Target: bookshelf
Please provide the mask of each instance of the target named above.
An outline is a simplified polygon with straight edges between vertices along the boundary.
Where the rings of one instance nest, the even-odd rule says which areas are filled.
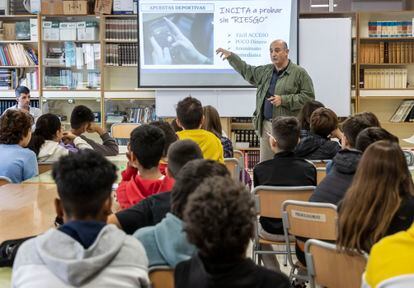
[[[414,100],[414,39],[412,31],[412,21],[414,17],[414,11],[407,11],[385,12],[379,11],[377,12],[364,12],[358,13],[359,31],[358,47],[359,45],[357,64],[359,84],[357,88],[357,92],[358,112],[367,111],[371,111],[377,115],[383,127],[401,139],[410,137],[413,134],[414,122],[391,122],[390,120],[403,100]],[[401,145],[410,146],[409,144],[401,141]]]

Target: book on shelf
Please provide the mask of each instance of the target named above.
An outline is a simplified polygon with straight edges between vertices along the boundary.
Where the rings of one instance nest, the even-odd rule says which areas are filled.
[[[403,89],[407,88],[407,76],[408,70],[405,68],[398,68],[392,69],[386,68],[388,69],[362,69],[361,74],[360,72],[361,78],[361,84],[360,88],[371,89],[386,89],[390,88],[397,89]]]
[[[71,68],[54,68],[50,67],[45,69],[44,82],[44,87],[48,89],[68,89],[73,90],[77,89],[79,90],[92,89],[96,89],[100,88],[100,72],[88,72],[88,73],[72,71]]]
[[[236,124],[239,123],[252,123],[252,118],[250,117],[232,117],[231,119],[232,123]]]
[[[43,40],[50,41],[99,41],[99,26],[97,21],[82,21],[78,22],[58,21],[43,21],[42,27],[43,29]]]
[[[46,56],[43,61],[45,66],[62,66],[62,68],[74,68],[81,69],[94,70],[99,67],[98,63],[99,63],[101,57],[100,52],[100,43],[77,43],[70,41],[66,41],[68,42],[55,43],[47,48],[46,52]]]
[[[253,170],[254,166],[260,162],[260,151],[258,150],[256,151],[247,151],[244,155],[245,162],[245,166],[247,169],[247,170],[251,172]]]
[[[105,31],[105,39],[109,41],[115,41],[119,40],[130,41],[137,41],[137,19],[107,19],[105,26],[106,30]]]
[[[399,37],[412,37],[412,28],[413,20],[409,21],[368,21],[368,36],[371,38],[376,38]]]
[[[0,66],[33,66],[38,65],[38,60],[36,52],[33,48],[27,46],[27,47],[19,43],[11,43],[4,45],[0,45]]]
[[[154,104],[149,106],[144,106],[134,107],[130,108],[129,121],[131,123],[149,123],[156,120],[155,108]]]
[[[106,51],[106,65],[111,66],[138,66],[138,44],[107,44],[105,49]]]
[[[392,116],[390,120],[390,122],[395,122],[393,123],[400,122],[413,122],[414,120],[414,110],[412,114],[411,111],[413,110],[414,104],[414,100],[403,100],[395,112]]]
[[[383,41],[378,42],[380,43],[362,43],[360,47],[360,60],[362,64],[376,64],[391,63],[395,64],[404,63],[413,63],[414,47],[414,42],[405,42],[399,41],[397,42],[393,41],[389,42]]]
[[[15,68],[17,69],[0,68],[0,90],[13,90],[19,86],[23,85],[27,87],[31,90],[39,90],[38,82],[39,84],[39,74],[37,69],[31,72],[25,71],[25,69]]]
[[[24,15],[30,13],[30,11],[27,11],[24,5],[24,2],[26,1],[18,0],[8,0],[8,15]]]
[[[235,149],[239,149],[254,148],[260,147],[260,141],[254,130],[250,129],[235,129],[237,130],[232,130],[231,135],[231,139],[234,144]]]

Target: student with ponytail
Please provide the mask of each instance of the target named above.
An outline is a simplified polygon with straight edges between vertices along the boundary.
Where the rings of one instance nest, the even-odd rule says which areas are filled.
[[[364,251],[369,253],[373,245],[384,237],[408,229],[414,221],[414,185],[403,153],[398,143],[383,140],[371,144],[364,153],[360,161],[352,183],[339,207],[339,223],[338,244],[346,250]]]
[[[84,140],[74,135],[70,132],[63,132],[59,118],[55,114],[48,113],[39,117],[36,123],[36,127],[28,147],[29,148],[36,153],[39,163],[46,162],[53,162],[58,160],[62,156],[69,154],[69,150],[62,145],[62,139],[66,142],[71,142],[78,149],[92,149],[92,147]]]

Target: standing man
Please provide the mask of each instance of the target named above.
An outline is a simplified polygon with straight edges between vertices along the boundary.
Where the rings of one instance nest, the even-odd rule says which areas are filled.
[[[16,99],[17,104],[7,109],[6,111],[10,109],[23,111],[29,114],[33,117],[33,128],[37,120],[42,114],[41,109],[34,107],[30,106],[30,90],[25,86],[19,86],[15,89],[15,93]]]
[[[304,103],[315,98],[312,80],[306,71],[301,67],[291,62],[288,56],[289,50],[286,42],[280,39],[272,42],[270,46],[270,56],[272,64],[257,66],[252,66],[243,61],[237,54],[219,47],[216,51],[223,59],[227,59],[229,63],[244,79],[257,88],[256,101],[256,109],[253,115],[253,121],[256,132],[260,137],[260,161],[272,159],[274,155],[270,147],[268,133],[271,133],[271,120],[277,116],[297,116]]]

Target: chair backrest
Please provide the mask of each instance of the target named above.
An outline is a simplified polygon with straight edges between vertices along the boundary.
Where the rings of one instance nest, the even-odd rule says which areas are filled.
[[[149,278],[151,283],[151,287],[154,288],[174,288],[174,271],[175,270],[170,267],[166,266],[154,266],[156,267],[151,267],[149,270]]]
[[[318,240],[311,239],[305,242],[305,254],[307,267],[311,282],[311,287],[313,287],[317,284],[323,287],[348,288],[351,287],[361,287],[361,281],[367,262],[367,254],[360,254],[356,252],[351,254],[344,252],[338,250],[336,245]]]
[[[53,164],[54,163],[38,163],[38,168],[39,174],[41,174],[48,171],[52,170]]]
[[[312,162],[315,166],[315,167],[319,168],[317,167],[326,167],[326,166],[328,162],[328,160],[310,160],[310,162]]]
[[[226,167],[229,171],[231,175],[232,178],[237,181],[238,179],[239,181],[240,170],[240,166],[239,161],[235,158],[225,158],[224,161],[224,163]]]
[[[316,168],[317,174],[317,184],[319,185],[321,181],[325,178],[326,174],[326,168],[324,167],[318,167]]]
[[[141,125],[140,123],[116,123],[111,126],[111,136],[116,139],[129,139],[130,137],[131,132],[137,127]]]
[[[289,200],[282,203],[282,217],[284,229],[288,234],[301,237],[334,241],[337,239],[337,218],[338,220],[337,208],[335,205],[328,203],[319,203]]]
[[[314,186],[294,186],[290,187],[280,186],[256,186],[252,192],[255,196],[256,208],[258,215],[266,217],[278,218],[282,218],[281,208],[283,201],[289,200],[308,201],[316,187]]]
[[[11,183],[12,183],[11,179],[5,176],[0,176],[0,186],[5,185]]]
[[[234,150],[233,153],[234,158],[236,158],[240,163],[242,169],[244,167],[242,166],[244,163],[244,155],[242,151],[238,150]]]

